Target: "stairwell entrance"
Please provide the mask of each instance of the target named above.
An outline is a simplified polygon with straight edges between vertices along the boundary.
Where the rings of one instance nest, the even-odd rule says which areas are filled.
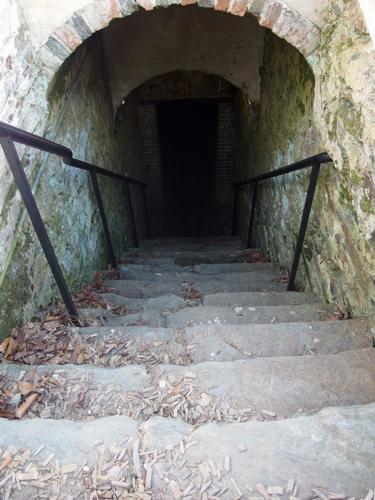
[[[174,102],[160,103],[157,108],[161,153],[163,187],[166,210],[169,214],[168,226],[164,229],[172,236],[196,236],[212,232],[212,226],[213,222],[210,216],[215,208],[215,184],[211,181],[215,179],[217,137],[217,103],[200,100],[181,100]]]

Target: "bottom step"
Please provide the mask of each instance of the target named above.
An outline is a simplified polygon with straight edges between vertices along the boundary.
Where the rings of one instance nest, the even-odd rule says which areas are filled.
[[[346,408],[328,408],[313,416],[295,418],[285,421],[240,423],[223,425],[211,423],[196,429],[178,420],[156,417],[141,425],[127,417],[115,416],[87,422],[47,421],[39,419],[19,421],[6,421],[0,418],[0,447],[2,451],[0,470],[0,490],[6,498],[19,500],[27,498],[46,498],[85,499],[94,490],[97,496],[89,498],[120,498],[157,499],[208,498],[217,496],[224,500],[254,497],[268,499],[276,492],[279,498],[311,496],[323,499],[363,498],[374,485],[375,455],[375,404]]]

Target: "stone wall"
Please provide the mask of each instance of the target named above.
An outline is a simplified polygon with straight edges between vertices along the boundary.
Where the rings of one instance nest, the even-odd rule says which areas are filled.
[[[267,171],[326,150],[335,161],[322,167],[298,276],[299,284],[315,292],[329,302],[335,302],[354,316],[374,314],[375,296],[375,197],[374,193],[375,123],[375,54],[357,2],[349,0],[336,0],[326,14],[320,49],[309,59],[310,67],[294,48],[266,33],[262,76],[260,108],[243,98],[237,104],[237,117],[241,128],[235,154],[236,178],[241,178]],[[256,225],[257,239],[253,242],[265,250],[285,268],[289,269],[310,174],[302,172],[264,183],[260,189]],[[246,239],[251,190],[243,189],[240,210],[240,233]]]
[[[140,159],[134,119],[136,108],[129,103],[124,119],[115,135],[111,101],[105,83],[100,39],[96,38],[83,45],[64,65],[56,76],[48,94],[48,106],[49,114],[45,134],[71,148],[76,157],[127,174],[126,164],[139,169]],[[88,173],[63,165],[62,161],[51,155],[40,155],[29,149],[19,148],[24,167],[33,187],[40,210],[64,273],[70,286],[75,290],[83,280],[92,280],[95,271],[107,267],[107,252],[101,224]],[[13,225],[13,233],[8,236],[9,245],[2,245],[1,251],[6,254],[1,267],[1,283],[0,336],[6,335],[16,322],[27,320],[40,305],[45,305],[59,295],[44,257],[27,216],[21,214],[24,209],[4,163],[4,174],[10,182],[2,204],[1,221],[4,237]],[[128,244],[127,209],[123,186],[112,180],[98,178],[102,192],[116,251],[120,253]]]
[[[244,19],[218,13],[224,23],[226,19],[235,19],[236,28],[228,31],[216,46],[202,59],[192,59],[188,69],[208,71],[207,63],[215,62],[215,70],[231,79],[242,79],[244,66],[225,64],[221,58],[239,31],[236,26],[248,19],[257,28],[255,20],[292,44],[307,58],[315,77],[314,121],[322,136],[321,146],[331,154],[335,161],[332,167],[325,168],[318,193],[319,210],[314,217],[304,256],[305,267],[300,278],[328,300],[337,301],[355,314],[372,312],[374,300],[374,237],[375,225],[374,202],[374,114],[375,76],[374,47],[368,35],[356,0],[307,1],[301,0],[270,0],[230,1],[216,0],[212,2],[199,1],[200,5],[242,16],[248,12]],[[54,140],[62,137],[68,146],[82,145],[82,152],[90,159],[110,158],[111,168],[124,168],[115,162],[120,145],[104,143],[112,134],[112,115],[107,91],[100,84],[93,100],[83,102],[105,116],[95,121],[96,129],[86,122],[83,128],[88,133],[78,137],[71,133],[62,118],[69,109],[69,100],[63,108],[55,99],[51,117],[46,95],[49,85],[59,67],[78,46],[95,32],[107,27],[113,19],[128,16],[141,6],[149,10],[170,3],[163,0],[131,2],[115,0],[6,0],[0,3],[0,18],[6,20],[0,28],[0,119]],[[36,246],[7,166],[0,152],[0,279],[1,299],[0,316],[10,324],[29,316],[36,305],[44,303],[51,297],[51,284],[47,268]],[[49,187],[44,176],[47,166],[39,155],[20,148],[24,163],[32,180],[44,213],[48,216],[55,201],[72,187],[74,193],[79,192],[81,205],[71,207],[75,212],[85,210],[92,218],[90,227],[71,225],[81,236],[88,230],[99,231],[88,191],[87,179],[74,174],[74,183],[65,167],[48,162],[48,167],[56,180]],[[248,105],[244,100],[243,119],[249,121],[249,138],[260,133],[254,126],[259,109],[254,103],[259,95],[259,66],[263,54],[256,42],[255,64],[244,81],[250,83],[254,93],[247,118]],[[280,162],[297,160],[285,141],[280,157],[275,153],[267,166],[255,161],[253,142],[249,146],[249,159],[240,153],[240,173],[248,173],[249,162],[258,169],[277,167]],[[57,226],[65,223],[62,214],[58,212],[56,225],[52,220],[50,229],[56,232],[59,247],[68,247],[66,267],[77,270],[82,262],[73,258],[77,236],[66,242]],[[295,175],[295,208],[292,212],[285,207],[285,217],[300,213],[306,180]],[[147,65],[146,56],[150,47],[147,43],[132,53],[143,71]],[[138,73],[139,83],[155,74],[176,69],[169,58],[170,66],[153,66],[152,74]],[[43,187],[54,190],[56,197],[47,196],[43,203]],[[285,204],[290,201],[282,192],[282,184],[276,199]],[[76,100],[77,112],[73,115],[83,121],[84,114]],[[207,30],[202,44],[211,44],[211,30]],[[246,30],[240,44],[253,44]],[[284,90],[297,97],[299,90],[291,87]],[[166,14],[169,9],[156,9],[155,16]],[[172,55],[176,53],[176,46],[166,43]],[[183,33],[182,42],[186,45],[189,35],[189,31]],[[99,254],[104,252],[103,242],[98,240]],[[118,104],[126,93],[120,89]],[[210,16],[210,9],[197,9]],[[324,18],[325,2],[330,7]],[[155,22],[154,29],[165,34]],[[244,144],[249,139],[243,134],[241,140]],[[213,25],[215,36],[221,32]],[[65,128],[70,133],[58,135]],[[145,17],[155,14],[140,12]],[[135,40],[140,32],[133,31]],[[74,222],[68,217],[66,224]]]
[[[367,31],[359,5],[355,0],[334,0],[327,12],[321,38],[321,46],[312,62],[316,76],[315,119],[320,128],[324,144],[334,160],[334,166],[326,171],[325,184],[317,203],[325,207],[321,210],[316,243],[308,250],[318,256],[310,260],[315,272],[314,286],[330,300],[336,300],[357,314],[374,314],[375,304],[375,116],[375,53],[374,46]]]
[[[260,105],[255,106],[244,97],[237,101],[237,115],[239,119],[236,164],[236,177],[241,179],[268,171],[321,152],[323,147],[313,123],[314,79],[312,71],[303,57],[286,42],[267,32],[265,38],[263,66],[261,72],[262,79]],[[288,175],[260,184],[258,192],[258,209],[256,213],[253,244],[261,247],[270,254],[273,260],[279,262],[282,268],[288,268],[292,257],[300,220],[309,175],[308,171]],[[244,187],[241,191],[242,206],[240,210],[241,216],[239,229],[242,237],[246,238],[252,188]],[[300,275],[308,276],[301,265]]]

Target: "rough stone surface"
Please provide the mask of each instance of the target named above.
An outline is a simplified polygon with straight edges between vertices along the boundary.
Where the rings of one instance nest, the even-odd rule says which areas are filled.
[[[154,417],[149,420],[140,426],[140,430],[143,436],[143,440],[145,448],[151,450],[179,445],[180,441],[185,440],[187,436],[192,433],[194,427],[178,419],[159,417]]]
[[[254,489],[254,495],[259,496],[254,487],[259,483],[282,486],[285,492],[289,480],[294,479],[299,487],[299,495],[304,496],[308,495],[312,487],[317,486],[361,498],[372,488],[375,450],[374,443],[375,439],[373,421],[375,414],[375,404],[365,406],[346,408],[328,408],[311,417],[301,417],[279,422],[252,422],[225,426],[215,423],[209,424],[196,430],[192,437],[198,444],[187,451],[187,459],[195,463],[201,460],[217,460],[222,457],[231,456],[232,475],[244,492],[247,484]],[[239,448],[247,450],[242,453],[238,452]]]
[[[95,444],[100,441],[107,447],[125,440],[130,437],[135,439],[137,435],[137,422],[125,416],[114,416],[83,422],[75,422],[67,420],[48,420],[48,432],[46,432],[46,419],[33,419],[21,421],[14,421],[0,420],[1,447],[14,446],[18,448],[29,448],[36,452],[43,443],[45,446],[40,456],[45,460],[52,452],[61,464],[92,462],[94,458]]]
[[[203,299],[203,304],[207,306],[270,306],[293,305],[309,303],[315,303],[319,302],[319,298],[312,294],[297,292],[265,292],[259,293],[253,292],[243,293],[239,292],[237,293],[233,292],[229,294],[222,293],[206,295]]]
[[[62,366],[46,365],[39,365],[34,368],[39,374],[59,374],[70,383],[74,385],[74,381],[86,377],[90,380],[92,384],[98,384],[104,387],[110,385],[116,384],[117,390],[128,391],[137,390],[146,387],[149,382],[147,373],[144,367],[135,365],[122,367],[117,369],[111,369],[87,365],[66,365]],[[12,378],[17,379],[20,374],[25,372],[26,367],[21,365],[3,363],[0,369],[2,374],[6,374]]]
[[[202,363],[187,367],[189,374],[194,374],[194,384],[199,390],[217,398],[223,397],[227,394],[239,406],[247,408],[252,401],[256,408],[268,410],[283,418],[315,412],[327,406],[337,406],[363,404],[375,401],[375,352],[373,348],[330,355],[300,357],[260,358],[241,361]],[[160,365],[152,370],[152,380],[156,380],[172,378],[176,381],[184,377],[186,367]]]
[[[230,324],[269,323],[282,322],[305,321],[315,321],[324,320],[328,315],[333,314],[336,310],[335,306],[323,304],[301,304],[303,305],[283,306],[229,307],[204,306],[185,309],[172,313],[167,317],[166,326],[172,327],[187,326],[197,324]]]
[[[191,356],[194,363],[198,363],[206,361],[226,361],[259,357],[314,355],[321,354],[335,354],[340,352],[373,347],[373,336],[366,322],[358,320],[350,320],[343,322],[280,323],[267,325],[263,324],[235,325],[199,325],[186,328],[181,336],[190,345],[196,346],[191,351]]]

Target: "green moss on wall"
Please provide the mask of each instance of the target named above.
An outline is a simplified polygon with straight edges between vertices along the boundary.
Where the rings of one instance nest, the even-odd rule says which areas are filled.
[[[137,165],[135,143],[131,155],[125,149],[123,138],[115,134],[113,126],[113,115],[102,69],[101,50],[98,39],[82,46],[65,63],[56,76],[48,97],[50,114],[46,135],[72,149],[76,157],[125,174],[130,164]],[[35,194],[40,211],[66,279],[73,292],[77,290],[83,282],[93,280],[95,271],[108,267],[108,255],[101,222],[92,188],[89,174],[64,165],[61,160],[51,155],[44,155],[41,160],[39,156],[33,156],[28,172],[31,184],[38,178]],[[13,251],[0,289],[0,339],[9,333],[12,326],[30,319],[40,306],[45,306],[60,297],[44,256],[26,215],[24,225],[19,224]],[[128,239],[127,207],[123,186],[114,180],[100,179],[100,185],[115,248],[119,256],[127,247]],[[15,187],[13,184],[7,196],[5,207],[1,213],[4,224],[8,223],[9,210],[14,200]],[[134,124],[134,114],[127,118]]]

